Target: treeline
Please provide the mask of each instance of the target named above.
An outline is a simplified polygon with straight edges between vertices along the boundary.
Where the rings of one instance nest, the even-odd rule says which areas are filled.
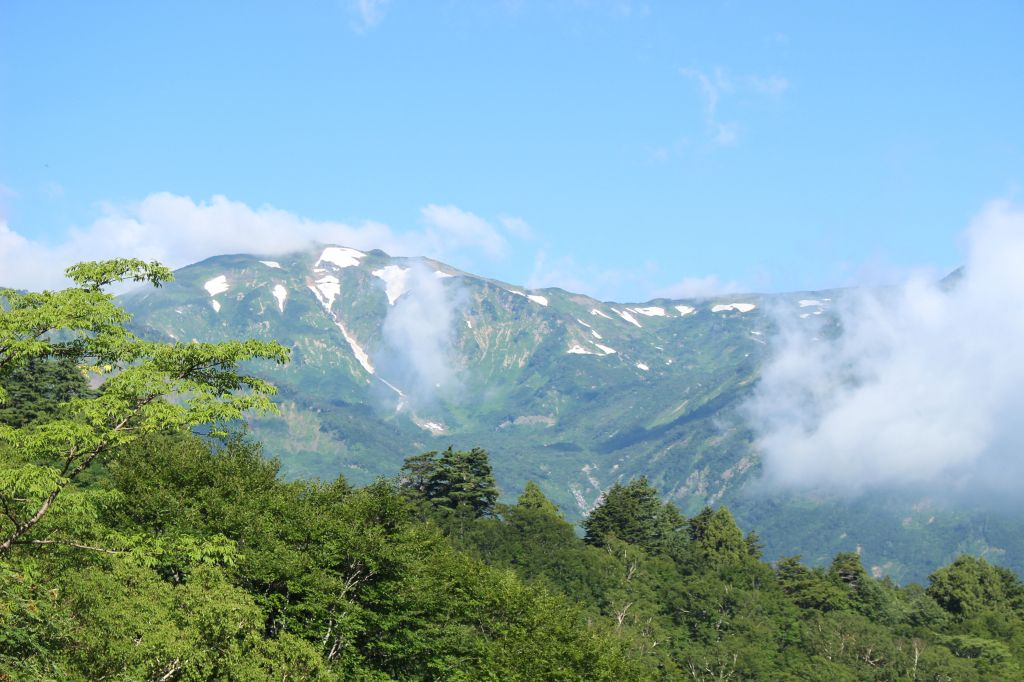
[[[586,520],[583,540],[533,482],[513,505],[500,505],[484,451],[432,453],[409,459],[401,479],[353,489],[340,478],[332,483],[285,482],[253,441],[236,437],[220,443],[189,434],[148,436],[98,471],[86,487],[101,500],[90,519],[61,519],[65,533],[74,528],[83,542],[20,548],[0,561],[0,679],[206,680],[211,679],[446,680],[1021,680],[1024,590],[1014,574],[967,556],[933,574],[927,589],[870,579],[855,554],[839,554],[828,569],[811,569],[790,558],[771,566],[760,560],[756,536],[744,536],[723,507],[686,519],[641,479],[613,487]]]
[[[0,680],[555,680],[1018,680],[1024,677],[1024,587],[1012,572],[966,556],[932,574],[928,586],[903,587],[868,577],[856,554],[839,554],[828,568],[808,568],[796,557],[765,563],[756,534],[743,535],[726,508],[707,509],[688,519],[641,478],[613,486],[585,520],[582,539],[535,484],[528,484],[515,505],[501,504],[485,450],[432,452],[409,458],[397,478],[354,489],[342,477],[332,482],[284,481],[255,441],[217,425],[238,423],[244,411],[269,407],[272,387],[238,369],[251,360],[287,361],[288,351],[271,342],[158,344],[135,337],[104,287],[119,280],[166,282],[171,273],[157,264],[118,260],[69,268],[76,286],[62,291],[23,294],[0,290]],[[211,429],[204,437],[193,432],[201,423]]]
[[[795,556],[769,564],[763,561],[756,533],[742,534],[727,508],[707,509],[686,519],[673,504],[663,502],[644,478],[613,486],[585,520],[582,540],[535,484],[529,483],[515,505],[494,504],[489,470],[481,464],[482,450],[468,453],[434,453],[408,459],[399,487],[418,509],[419,518],[435,522],[457,546],[495,567],[512,568],[521,579],[570,599],[642,669],[644,680],[1024,680],[1024,586],[1013,572],[967,555],[930,575],[928,587],[902,586],[869,577],[856,553],[839,553],[827,568],[809,568]]]
[[[724,507],[686,518],[642,479],[613,486],[585,521],[583,539],[532,482],[513,505],[501,505],[485,451],[427,453],[408,459],[398,479],[353,489],[342,478],[330,483],[285,482],[253,441],[239,435],[221,440],[173,432],[146,436],[99,466],[81,488],[92,502],[57,511],[47,537],[77,538],[15,547],[0,559],[0,679],[143,680],[271,679],[379,680],[1021,680],[1024,587],[1011,572],[967,556],[933,574],[928,587],[901,587],[868,577],[856,554],[841,554],[825,569],[807,568],[796,557],[766,564],[754,533],[744,536]],[[47,395],[87,393],[80,375],[42,363],[7,378],[9,392],[36,385],[42,398],[0,412],[0,420],[23,429],[46,423]]]

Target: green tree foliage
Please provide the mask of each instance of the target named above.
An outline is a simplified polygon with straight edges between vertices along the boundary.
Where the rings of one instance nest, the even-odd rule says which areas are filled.
[[[486,450],[475,448],[468,451],[455,451],[450,447],[443,452],[429,452],[406,459],[401,471],[402,488],[414,498],[422,499],[437,507],[452,511],[466,511],[475,517],[492,514],[498,496],[498,492]]]
[[[85,373],[70,358],[52,358],[48,359],[30,359],[22,364],[13,366],[0,385],[6,393],[6,402],[0,405],[0,423],[17,428],[44,418],[50,418],[58,412],[61,405],[90,394]]]
[[[165,538],[176,551],[136,558],[55,547],[29,561],[6,563],[19,573],[0,581],[0,603],[17,605],[0,611],[0,678],[35,679],[51,674],[68,679],[180,679],[479,680],[638,680],[641,672],[623,655],[620,644],[588,626],[580,611],[563,598],[537,585],[526,585],[512,572],[488,567],[453,548],[434,525],[418,521],[402,495],[387,481],[354,491],[341,480],[328,484],[281,481],[276,463],[262,459],[258,445],[237,437],[217,446],[190,434],[152,435],[131,444],[96,483],[120,494],[101,513],[100,521],[123,533]],[[230,543],[234,551],[215,557],[179,549],[215,540]]]
[[[646,477],[640,477],[626,484],[616,483],[605,494],[601,502],[584,521],[585,541],[596,546],[603,546],[612,537],[647,548],[652,548],[668,540],[686,522],[680,512],[670,503],[662,503],[658,497],[657,492],[648,482]]]
[[[55,360],[95,372],[101,381],[97,393],[86,395],[72,390],[50,418],[16,426],[0,424],[0,509],[0,555],[8,553],[15,544],[83,543],[78,530],[60,522],[91,514],[87,509],[97,502],[73,487],[76,479],[100,457],[115,456],[119,449],[147,433],[239,419],[247,409],[271,409],[272,388],[267,382],[238,372],[239,364],[256,358],[285,362],[289,352],[274,342],[249,341],[214,344],[162,344],[145,341],[127,330],[128,315],[116,305],[105,287],[120,281],[149,282],[157,286],[171,279],[170,271],[155,263],[124,259],[74,265],[66,273],[76,286],[56,292],[21,293],[3,289],[0,310],[0,403],[8,402],[7,377],[24,367],[49,370]],[[57,521],[48,520],[51,510],[61,510]]]
[[[520,511],[533,511],[546,514],[553,517],[561,517],[556,505],[545,496],[538,485],[532,481],[527,481],[523,492],[517,500],[517,506]]]
[[[1003,568],[991,565],[982,558],[961,555],[951,564],[933,573],[929,578],[928,594],[944,609],[958,618],[967,618],[992,609],[1020,614],[1024,612],[1024,586],[1013,573]]]
[[[688,525],[690,539],[698,545],[703,551],[719,560],[739,560],[756,551],[756,540],[748,543],[728,509],[724,507],[716,509],[705,507],[700,513],[689,520]]]

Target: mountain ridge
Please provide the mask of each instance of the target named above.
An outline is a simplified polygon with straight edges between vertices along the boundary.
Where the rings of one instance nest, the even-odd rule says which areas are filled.
[[[239,254],[213,257],[178,270],[175,281],[159,291],[131,292],[121,299],[143,335],[170,340],[217,340],[246,337],[273,338],[292,348],[293,362],[284,368],[257,369],[279,387],[282,416],[254,421],[252,428],[289,476],[331,478],[340,473],[358,483],[396,474],[404,456],[430,450],[480,446],[490,450],[499,484],[511,497],[532,479],[573,519],[585,514],[614,482],[642,475],[689,514],[707,504],[728,503],[750,527],[766,527],[769,554],[807,553],[810,561],[861,545],[879,570],[900,578],[920,578],[922,568],[885,538],[867,538],[856,527],[890,528],[899,536],[908,503],[863,504],[860,517],[818,539],[812,532],[800,543],[784,547],[773,544],[772,524],[804,523],[805,498],[779,494],[767,502],[749,491],[762,470],[753,434],[741,411],[768,355],[770,338],[777,328],[771,309],[784,308],[811,333],[838,334],[838,320],[831,312],[846,293],[843,289],[775,294],[734,294],[696,299],[657,298],[637,303],[603,301],[557,288],[531,289],[468,273],[436,260],[328,245],[275,256]],[[833,525],[858,504],[823,502]],[[967,521],[975,547],[1000,550],[978,533],[982,522]],[[957,550],[945,539],[931,554],[937,566]],[[963,515],[953,514],[948,522],[957,529],[965,523]],[[875,506],[894,508],[880,521]]]

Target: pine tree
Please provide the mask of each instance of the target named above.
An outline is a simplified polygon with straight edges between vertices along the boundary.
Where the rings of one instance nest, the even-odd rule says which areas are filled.
[[[732,515],[726,507],[720,507],[714,510],[710,507],[705,507],[700,513],[688,521],[690,538],[702,548],[705,552],[718,558],[727,558],[738,559],[750,556],[751,548],[745,540]]]
[[[402,468],[400,485],[405,492],[414,498],[425,499],[434,506],[450,510],[468,510],[474,518],[492,514],[499,494],[486,451],[481,448],[474,448],[469,451],[456,451],[450,447],[441,454],[434,451],[407,458]]]
[[[540,488],[533,480],[527,482],[523,492],[517,500],[517,506],[522,509],[543,512],[556,516],[560,516],[559,512],[555,504],[550,501],[543,493]]]
[[[610,536],[647,548],[658,546],[668,539],[683,525],[685,520],[674,505],[661,502],[655,490],[644,476],[623,485],[617,482],[605,494],[601,504],[590,513],[583,523],[586,542],[596,546],[604,546]]]

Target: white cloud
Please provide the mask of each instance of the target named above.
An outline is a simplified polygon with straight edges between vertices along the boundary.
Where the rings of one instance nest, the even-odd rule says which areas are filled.
[[[481,253],[489,257],[501,256],[506,242],[493,226],[475,215],[453,206],[423,208],[424,228],[399,232],[380,222],[367,221],[354,225],[331,221],[313,221],[270,206],[255,208],[219,195],[199,203],[189,197],[157,192],[133,204],[101,206],[101,216],[85,228],[72,228],[58,245],[51,246],[25,238],[0,221],[0,285],[34,288],[61,286],[63,269],[78,261],[124,256],[156,260],[176,268],[215,255],[230,253],[273,255],[307,247],[315,242],[339,244],[365,250],[379,248],[394,255],[427,256],[443,260],[455,254],[465,258]]]
[[[754,399],[746,407],[763,456],[766,481],[779,485],[854,493],[867,488],[919,486],[938,487],[946,497],[958,494],[993,500],[1017,497],[1024,464],[1024,312],[1024,209],[996,201],[980,212],[967,231],[968,251],[963,278],[950,288],[921,277],[893,289],[853,292],[836,303],[843,334],[835,342],[820,341],[814,332],[808,333],[792,310],[777,317],[782,329]]]
[[[655,292],[655,297],[677,299],[702,298],[718,295],[734,293],[738,291],[739,287],[736,282],[725,282],[715,275],[709,275],[701,277],[687,277],[669,286]]]
[[[372,28],[379,24],[383,19],[390,0],[351,0],[349,4],[350,8],[357,20],[356,28],[363,30]]]
[[[452,205],[442,206],[431,204],[421,209],[421,215],[428,228],[428,234],[435,236],[438,242],[461,246],[479,247],[492,256],[502,256],[506,246],[505,238],[489,223],[478,216]]]
[[[499,221],[506,231],[513,236],[521,239],[530,240],[534,238],[533,230],[529,224],[521,218],[512,216],[502,216]]]

